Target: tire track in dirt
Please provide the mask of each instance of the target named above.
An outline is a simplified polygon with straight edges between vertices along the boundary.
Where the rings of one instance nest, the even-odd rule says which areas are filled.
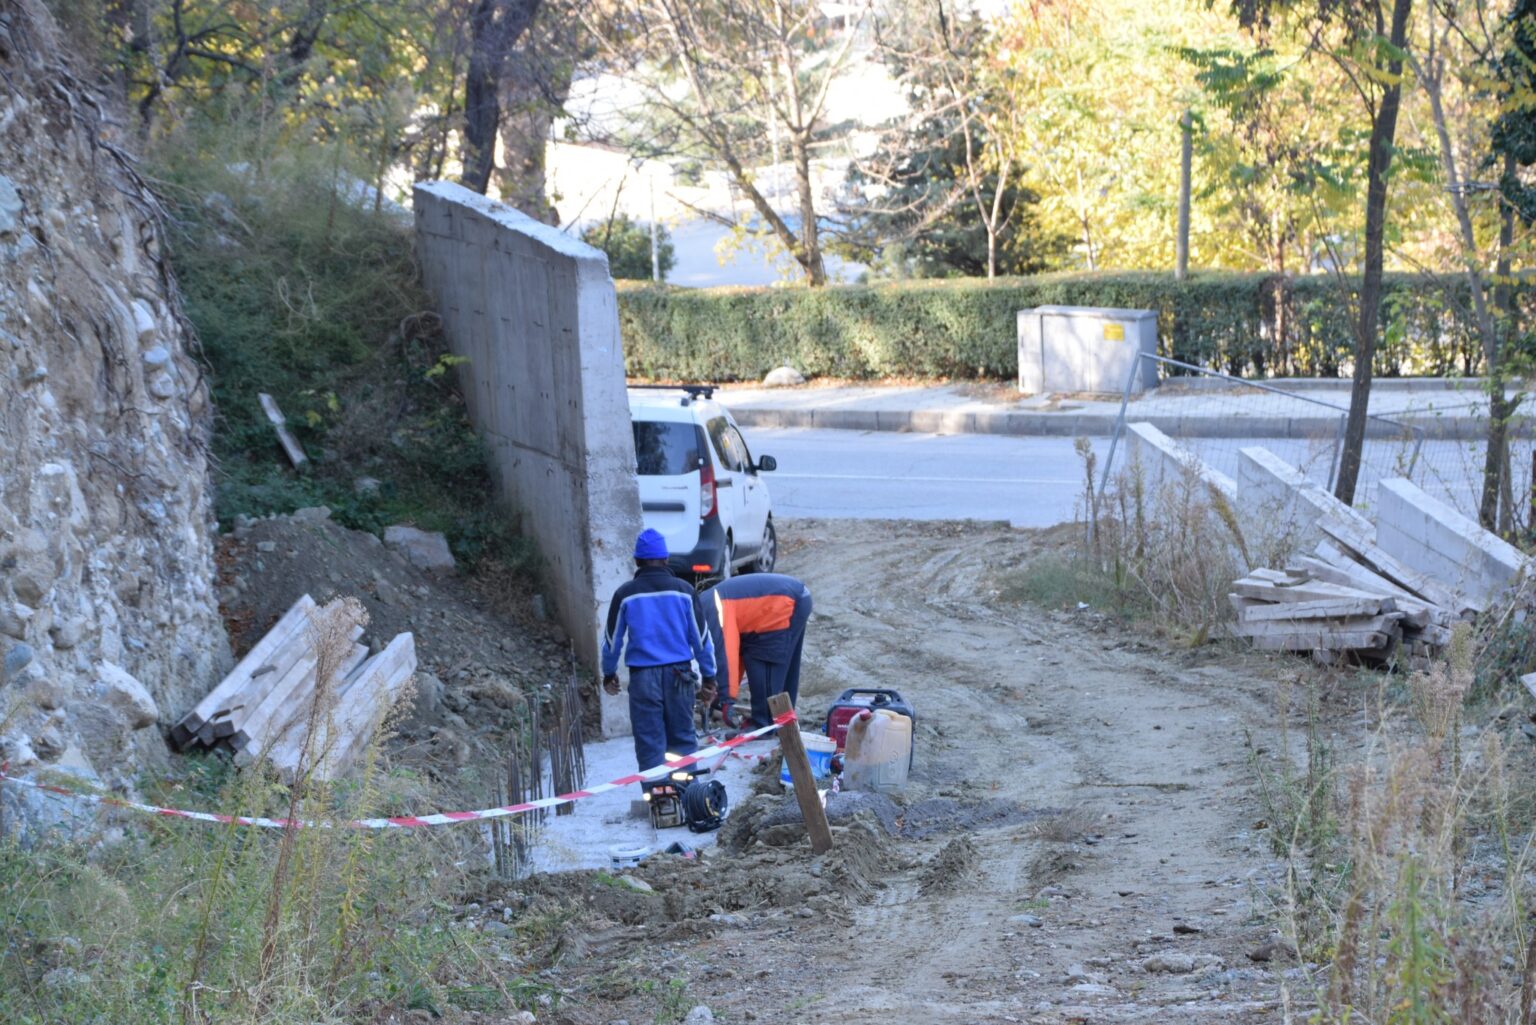
[[[810,940],[808,968],[789,1017],[763,1012],[758,1020],[813,1023],[1067,1021],[1279,1021],[1271,974],[1243,956],[1267,935],[1264,925],[1249,920],[1253,893],[1268,869],[1268,852],[1246,832],[1255,817],[1242,728],[1267,729],[1266,663],[1184,666],[1168,654],[1142,648],[1092,614],[1075,617],[999,602],[991,591],[1001,571],[1026,563],[1038,550],[1034,535],[993,525],[801,521],[784,528],[797,542],[780,566],[808,580],[818,607],[808,638],[802,708],[813,716],[845,685],[893,686],[914,702],[918,716],[918,753],[908,803],[931,797],[1015,800],[1028,809],[1067,810],[1068,814],[972,831],[977,865],[950,893],[923,894],[917,882],[923,864],[940,854],[944,836],[913,844],[914,867],[894,879],[878,904],[858,910],[851,925]],[[1141,964],[1155,954],[1166,970],[1144,971]],[[1176,922],[1201,931],[1175,936]]]

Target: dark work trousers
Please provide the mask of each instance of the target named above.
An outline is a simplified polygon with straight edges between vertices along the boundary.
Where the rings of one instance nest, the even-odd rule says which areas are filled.
[[[687,674],[688,664],[643,667],[630,667],[628,688],[630,717],[638,766],[641,771],[663,764],[665,754],[688,755],[698,749],[694,721],[695,690],[693,678]]]
[[[773,717],[768,705],[769,697],[779,693],[787,693],[792,707],[797,706],[801,668],[806,626],[812,611],[812,600],[808,592],[797,603],[789,625],[785,630],[765,635],[743,634],[741,641],[741,658],[749,689],[753,729],[771,724]]]

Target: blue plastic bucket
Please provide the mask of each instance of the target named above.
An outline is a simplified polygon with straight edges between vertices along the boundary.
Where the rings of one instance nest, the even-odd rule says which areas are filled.
[[[836,750],[836,742],[825,735],[801,732],[801,737],[814,778],[823,779],[831,775],[831,762]],[[780,781],[787,784],[792,783],[792,778],[786,761],[781,760]]]

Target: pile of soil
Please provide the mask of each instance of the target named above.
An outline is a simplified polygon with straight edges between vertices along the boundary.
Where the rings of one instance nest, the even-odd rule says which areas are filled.
[[[416,568],[372,534],[338,526],[323,507],[255,520],[240,519],[231,533],[221,536],[217,551],[219,600],[237,657],[250,648],[303,593],[321,603],[346,595],[362,601],[370,616],[364,639],[376,652],[399,632],[413,633],[418,661],[416,707],[402,722],[391,745],[394,757],[446,779],[470,764],[495,765],[504,751],[504,738],[512,726],[523,721],[529,700],[542,702],[562,688],[575,670],[570,646],[555,624],[537,620],[530,605],[520,610],[495,608],[470,578],[432,575]]]
[[[791,914],[847,922],[853,909],[872,900],[884,888],[886,877],[907,867],[898,845],[872,817],[860,816],[849,824],[833,827],[834,855],[812,855],[802,826],[795,827],[796,841],[774,846],[759,843],[746,853],[711,849],[692,859],[662,853],[650,856],[637,867],[622,874],[594,871],[536,875],[506,886],[473,911],[475,916],[499,920],[507,907],[518,918],[532,908],[559,905],[580,932],[596,935],[613,926],[638,928],[645,933],[675,937],[679,932],[714,932],[720,928]]]

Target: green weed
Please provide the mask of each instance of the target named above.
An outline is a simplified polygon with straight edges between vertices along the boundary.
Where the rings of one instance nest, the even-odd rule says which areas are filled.
[[[22,1025],[93,1022],[307,1025],[368,1019],[390,1008],[461,1006],[502,1010],[521,999],[490,967],[497,959],[485,934],[461,925],[449,912],[462,871],[453,866],[463,856],[451,834],[333,829],[273,830],[118,816],[126,838],[111,845],[41,841],[30,849],[0,839],[0,1021]],[[347,784],[328,783],[307,769],[287,784],[256,767],[235,774],[219,759],[186,760],[185,770],[160,785],[179,805],[238,814],[337,821],[386,813],[418,784],[385,771],[376,740]],[[328,713],[324,689],[309,721],[311,737]],[[345,637],[350,618],[338,618],[326,644]],[[326,617],[356,616],[356,608],[327,606]],[[325,753],[310,745],[304,765],[320,765]]]
[[[449,354],[414,261],[411,227],[390,213],[346,200],[348,154],[324,147],[259,149],[254,136],[236,124],[213,127],[193,123],[154,143],[148,157],[173,216],[171,258],[209,369],[215,406],[216,512],[221,521],[325,504],[345,526],[377,532],[389,523],[404,522],[445,533],[457,557],[525,577],[537,569],[535,553],[495,499],[484,452],[466,416],[452,369],[464,361]],[[272,394],[313,463],[302,475],[289,467],[259,404],[258,393]]]

